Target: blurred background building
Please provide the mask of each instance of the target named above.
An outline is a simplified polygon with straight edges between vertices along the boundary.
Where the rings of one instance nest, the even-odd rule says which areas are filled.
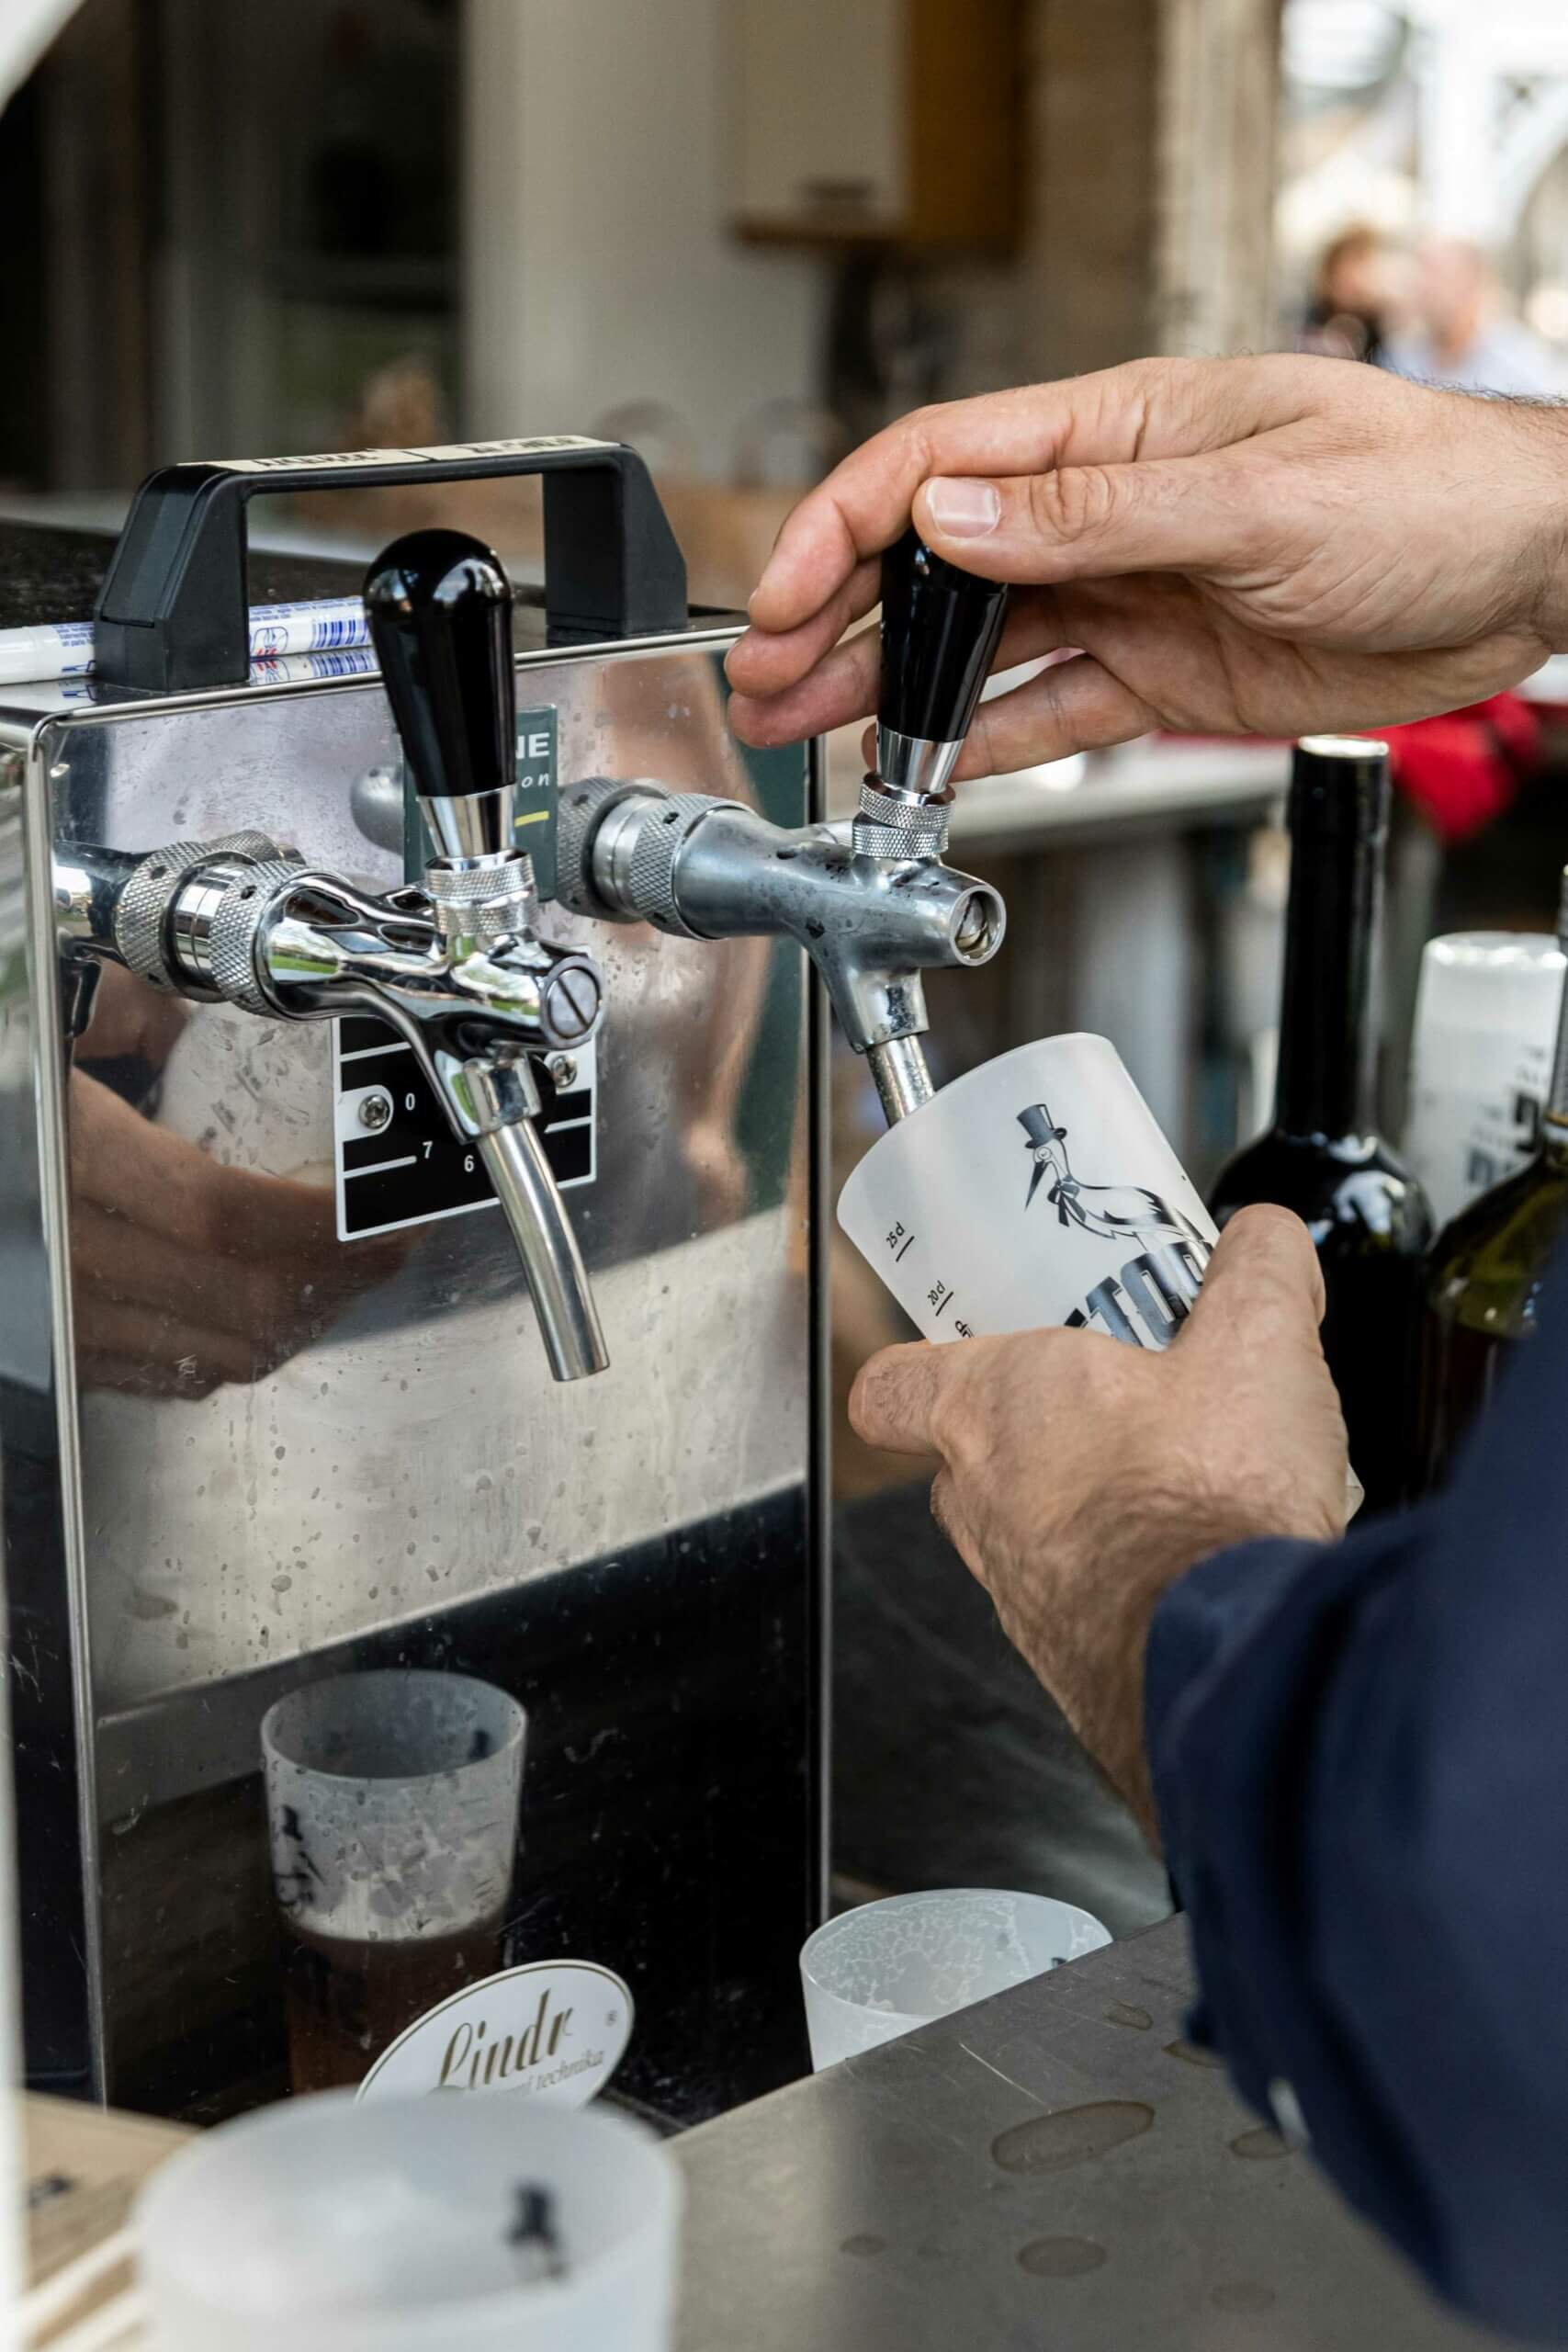
[[[610,425],[637,436],[671,482],[765,496],[752,515],[697,498],[699,586],[736,594],[767,513],[857,436],[912,404],[1162,348],[1211,351],[1292,343],[1313,309],[1324,248],[1352,225],[1384,240],[1380,289],[1409,341],[1439,275],[1417,258],[1432,237],[1479,247],[1505,311],[1532,334],[1550,369],[1568,362],[1568,12],[1550,0],[276,0],[261,40],[252,13],[217,0],[13,0],[42,56],[5,110],[0,174],[8,232],[0,278],[12,361],[0,386],[0,482],[7,492],[108,498],[175,453],[309,449],[384,439]]]

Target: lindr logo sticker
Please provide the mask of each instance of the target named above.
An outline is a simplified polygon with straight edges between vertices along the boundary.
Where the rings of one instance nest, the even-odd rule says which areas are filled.
[[[455,1993],[408,2028],[383,2052],[359,2086],[358,2099],[406,2098],[442,2093],[505,2092],[570,2108],[585,2105],[607,2084],[626,2047],[634,2019],[630,1990],[616,1974],[593,1963],[559,1961],[508,1969]]]

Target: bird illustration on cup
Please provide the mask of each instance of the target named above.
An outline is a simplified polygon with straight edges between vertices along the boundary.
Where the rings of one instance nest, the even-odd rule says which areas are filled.
[[[1055,1207],[1062,1227],[1074,1226],[1106,1240],[1202,1241],[1201,1232],[1151,1189],[1141,1186],[1105,1186],[1086,1183],[1074,1173],[1066,1148],[1067,1129],[1054,1121],[1046,1104],[1039,1102],[1019,1113],[1018,1120],[1024,1132],[1032,1167],[1026,1207],[1032,1204],[1041,1187],[1048,1182],[1047,1202]]]

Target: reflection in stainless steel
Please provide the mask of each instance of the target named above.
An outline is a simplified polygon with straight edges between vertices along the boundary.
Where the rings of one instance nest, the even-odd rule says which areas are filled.
[[[511,847],[461,862],[431,861],[423,886],[378,898],[280,854],[267,836],[254,832],[210,843],[180,842],[153,850],[129,865],[114,853],[71,842],[55,865],[54,904],[69,910],[73,954],[102,953],[157,987],[201,1001],[218,997],[258,1016],[312,1021],[361,1012],[385,1020],[402,1035],[435,1091],[460,1142],[476,1141],[490,1170],[536,1297],[540,1329],[554,1377],[566,1381],[603,1371],[608,1359],[580,1255],[542,1148],[509,1146],[501,1129],[537,1115],[541,1100],[525,1065],[527,1053],[591,1041],[604,1008],[601,972],[591,957],[540,940],[531,861]],[[452,807],[495,803],[509,818],[513,797],[509,787]],[[426,814],[447,804],[421,800]]]
[[[336,1238],[331,1027],[173,995],[116,964],[104,968],[68,1058],[60,987],[101,924],[100,880],[68,845],[99,844],[109,882],[152,842],[214,843],[243,827],[304,846],[254,970],[264,989],[309,992],[329,933],[333,967],[423,990],[420,963],[446,944],[428,909],[394,939],[384,909],[406,877],[384,813],[367,840],[355,780],[400,770],[391,718],[375,677],[96,707],[10,688],[0,718],[0,1464],[23,1797],[29,2055],[38,2076],[158,2110],[213,2112],[279,2085],[276,1968],[257,1765],[260,1716],[288,1689],[346,1665],[460,1666],[506,1684],[536,1722],[510,1957],[595,1957],[637,1984],[639,2025],[622,2080],[669,2114],[702,2113],[791,2070],[797,2021],[790,1971],[815,1900],[818,1537],[812,1459],[815,1113],[802,957],[790,940],[694,942],[550,913],[562,950],[602,966],[609,1015],[597,1043],[597,1178],[566,1197],[614,1359],[598,1379],[559,1385],[548,1377],[505,1216],[491,1206],[359,1241]],[[726,733],[719,662],[730,631],[632,647],[521,653],[519,703],[556,707],[562,775],[640,775],[727,797],[792,828],[810,815],[800,753],[747,761]],[[175,950],[207,986],[216,938],[202,884]],[[484,1135],[482,1091],[459,1064],[448,1073]]]

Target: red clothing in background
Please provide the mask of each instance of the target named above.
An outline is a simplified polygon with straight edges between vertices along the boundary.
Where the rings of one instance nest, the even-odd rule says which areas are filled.
[[[1506,808],[1521,781],[1540,761],[1541,729],[1535,707],[1514,695],[1502,695],[1452,713],[1383,730],[1390,744],[1395,784],[1419,807],[1445,842],[1460,842],[1483,829]]]

